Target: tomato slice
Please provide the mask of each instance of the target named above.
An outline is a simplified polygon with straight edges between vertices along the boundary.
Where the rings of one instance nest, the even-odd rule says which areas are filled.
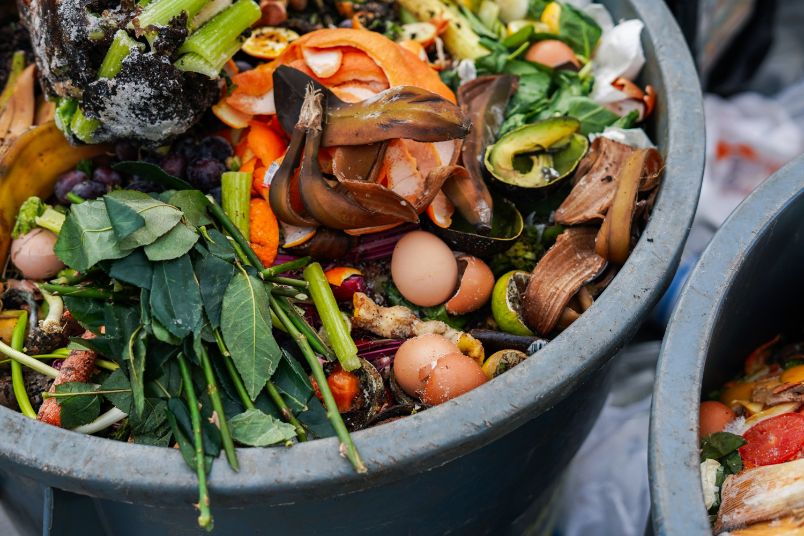
[[[794,459],[804,447],[804,415],[797,413],[785,413],[760,422],[748,430],[743,436],[747,443],[738,449],[746,467],[755,467],[782,463]]]

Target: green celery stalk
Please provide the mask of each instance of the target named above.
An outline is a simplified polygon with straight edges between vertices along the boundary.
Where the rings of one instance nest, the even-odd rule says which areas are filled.
[[[12,388],[18,405],[21,412],[26,416],[33,419],[37,419],[37,414],[32,406],[25,387],[22,366],[18,361],[12,361],[11,366]],[[12,333],[11,347],[15,350],[22,351],[25,341],[25,337],[28,325],[28,312],[23,310]]]
[[[209,61],[195,53],[188,53],[181,57],[174,65],[179,69],[185,71],[197,72],[206,75],[213,80],[219,78],[220,73],[227,61],[233,57],[241,48],[243,40],[239,35],[235,39],[225,46],[220,47],[219,52],[219,56],[211,61]]]
[[[191,31],[195,31],[224,10],[232,4],[232,0],[210,0],[193,18],[190,23],[190,27]]]
[[[129,54],[134,47],[142,50],[143,45],[130,37],[126,31],[122,30],[118,30],[115,35],[111,44],[98,71],[98,77],[102,79],[110,79],[117,75],[122,68],[123,61]]]
[[[95,132],[100,127],[101,123],[99,120],[87,117],[79,106],[73,116],[70,125],[70,129],[77,138],[83,142],[88,144],[93,142]]]
[[[222,175],[221,181],[222,191],[222,206],[225,213],[231,220],[244,237],[249,241],[250,233],[250,197],[252,182],[252,174],[241,172],[227,172]]]
[[[138,26],[143,29],[149,26],[165,26],[174,18],[183,12],[187,12],[190,21],[206,4],[208,0],[152,0],[145,5],[141,13],[136,19]],[[130,24],[128,29],[134,29],[134,25]]]
[[[261,17],[261,11],[258,5],[251,0],[239,0],[231,6],[213,18],[194,33],[183,43],[179,50],[180,54],[194,53],[200,56],[212,64],[217,63],[223,55],[229,51],[233,41]]]
[[[358,351],[349,331],[347,324],[340,311],[333,293],[320,264],[316,262],[309,265],[303,272],[305,280],[310,284],[308,290],[325,329],[331,346],[343,369],[347,371],[355,370],[362,367],[357,356]]]
[[[58,235],[66,219],[65,215],[48,206],[43,213],[35,218],[36,225],[53,232]]]

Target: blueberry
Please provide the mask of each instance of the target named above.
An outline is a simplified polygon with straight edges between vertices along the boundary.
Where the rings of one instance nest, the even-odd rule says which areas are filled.
[[[75,185],[70,193],[72,193],[86,200],[94,199],[106,194],[108,190],[105,184],[89,180],[85,180]]]
[[[234,154],[231,144],[225,139],[219,136],[210,136],[203,139],[200,143],[198,149],[198,154],[199,158],[212,158],[223,162],[228,158]]]
[[[87,175],[83,172],[78,170],[73,170],[62,174],[54,186],[54,194],[59,202],[60,204],[68,204],[67,194],[71,192],[76,185],[88,179]]]
[[[122,178],[120,174],[109,167],[99,167],[94,170],[92,180],[99,183],[103,184],[109,188],[118,187],[122,182]]]
[[[198,155],[198,143],[191,137],[185,137],[176,142],[174,146],[174,151],[178,154],[182,156],[187,160],[194,160]]]
[[[211,158],[202,158],[191,163],[187,169],[187,178],[192,185],[205,192],[209,192],[214,188],[220,185],[221,175],[226,171],[226,167],[221,161]]]
[[[160,167],[167,173],[175,177],[182,178],[184,177],[187,161],[185,157],[177,153],[172,153],[165,157],[161,162]]]
[[[123,161],[133,161],[138,160],[139,154],[139,147],[134,141],[120,141],[115,146],[115,154],[118,160]]]

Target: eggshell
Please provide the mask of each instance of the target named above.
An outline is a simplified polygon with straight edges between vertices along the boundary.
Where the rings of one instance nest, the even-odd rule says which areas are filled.
[[[486,263],[477,257],[469,256],[460,256],[457,261],[465,266],[460,277],[459,288],[451,299],[445,305],[448,313],[458,315],[465,314],[476,310],[483,306],[491,296],[495,281],[493,273]]]
[[[425,334],[406,340],[398,349],[394,358],[393,369],[395,379],[399,386],[410,396],[418,396],[424,386],[424,382],[419,377],[419,372],[422,367],[430,365],[445,355],[460,352],[457,346],[450,340],[440,335],[434,334]]]
[[[528,49],[525,55],[525,59],[532,62],[542,64],[552,68],[556,68],[567,64],[571,64],[576,68],[580,68],[580,64],[571,47],[559,40],[543,40],[535,43]]]
[[[700,417],[699,436],[702,438],[714,433],[723,431],[724,428],[736,418],[734,411],[723,403],[716,401],[703,401],[700,406]]]
[[[37,228],[19,237],[12,242],[11,249],[11,261],[26,279],[41,280],[50,278],[56,275],[65,266],[54,253],[54,247],[58,237],[50,231],[41,228]]]
[[[392,256],[391,271],[393,282],[405,298],[416,305],[426,307],[440,305],[450,298],[457,285],[458,277],[458,269],[457,262],[450,248],[441,240],[433,234],[422,231],[414,231],[404,236],[396,245]]]
[[[420,369],[420,379],[424,381],[424,387],[420,396],[423,403],[430,405],[438,405],[470,391],[486,382],[488,378],[476,361],[459,352],[449,354],[438,359],[435,364],[426,365]]]

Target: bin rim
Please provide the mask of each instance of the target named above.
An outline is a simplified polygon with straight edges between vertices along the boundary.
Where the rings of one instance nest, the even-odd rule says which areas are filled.
[[[650,418],[649,451],[649,472],[654,533],[658,535],[680,536],[711,535],[712,531],[704,505],[699,463],[698,416],[704,371],[711,340],[726,297],[750,252],[765,236],[764,232],[780,214],[804,192],[804,154],[792,161],[765,181],[744,200],[726,220],[705,250],[682,290],[664,339],[658,363]]]
[[[586,314],[531,359],[469,393],[420,414],[352,434],[370,472],[359,476],[339,453],[335,437],[299,444],[291,448],[237,449],[241,470],[235,474],[222,459],[214,465],[209,487],[218,507],[235,507],[259,501],[278,504],[299,499],[309,500],[357,491],[393,481],[439,466],[488,444],[551,408],[563,395],[576,389],[604,365],[628,341],[667,287],[678,263],[696,209],[703,168],[705,143],[702,100],[694,65],[681,33],[667,6],[654,0],[627,0],[622,4],[646,25],[642,40],[656,51],[656,63],[648,66],[664,84],[656,112],[666,114],[658,124],[666,158],[665,175],[650,220],[631,256],[608,288]],[[197,491],[195,476],[185,465],[179,453],[165,448],[115,442],[43,425],[5,408],[0,408],[0,467],[12,467],[16,471],[65,490],[110,499],[160,505],[187,503],[196,499]]]

